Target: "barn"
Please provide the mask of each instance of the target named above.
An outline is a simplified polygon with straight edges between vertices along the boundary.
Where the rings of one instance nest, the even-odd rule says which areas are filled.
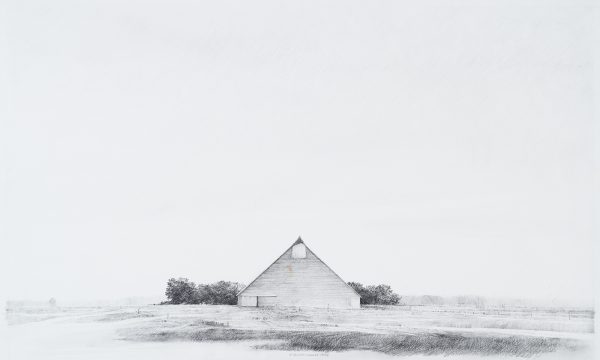
[[[328,308],[360,308],[360,296],[344,281],[306,246],[300,236],[282,255],[246,287],[237,294],[238,300],[238,305],[255,307],[274,306],[321,307]]]

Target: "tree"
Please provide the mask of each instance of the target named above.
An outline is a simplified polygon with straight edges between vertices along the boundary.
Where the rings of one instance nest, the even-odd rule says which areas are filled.
[[[186,278],[172,278],[168,280],[167,287],[165,294],[167,296],[169,304],[196,304],[200,303],[199,293],[198,292],[195,284]]]
[[[376,286],[372,287],[371,291],[373,292],[375,300],[374,301],[375,304],[388,305],[398,305],[400,298],[398,294],[394,293],[389,285],[381,284]]]
[[[210,285],[204,284],[198,284],[197,289],[199,303],[204,304],[210,304],[211,302],[212,297],[211,292]]]
[[[211,284],[198,284],[197,286],[186,278],[172,278],[168,280],[166,294],[168,301],[164,304],[214,304],[233,305],[237,304],[237,293],[245,286],[235,282],[221,281]]]
[[[364,286],[363,284],[355,282],[350,282],[348,283],[361,297],[361,304],[395,305],[399,304],[400,298],[399,294],[394,293],[389,285],[381,284],[376,286],[374,285]]]
[[[199,291],[201,295],[201,302],[211,304],[220,304],[233,305],[237,304],[237,294],[243,287],[241,284],[233,282],[224,281],[220,281],[215,283],[207,285],[201,285]]]

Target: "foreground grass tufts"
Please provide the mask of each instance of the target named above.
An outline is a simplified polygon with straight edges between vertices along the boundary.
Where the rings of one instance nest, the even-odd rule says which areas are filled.
[[[285,350],[336,351],[363,350],[375,351],[395,355],[433,354],[456,355],[472,354],[485,355],[510,355],[522,357],[526,357],[558,350],[577,350],[583,346],[578,341],[555,338],[543,338],[523,336],[493,336],[450,333],[426,333],[414,335],[404,334],[372,334],[356,332],[318,332],[259,330],[249,330],[218,328],[212,328],[188,333],[172,332],[160,332],[145,336],[140,340],[163,341],[173,340],[214,341],[280,340],[275,342],[258,345],[254,348],[269,350]]]

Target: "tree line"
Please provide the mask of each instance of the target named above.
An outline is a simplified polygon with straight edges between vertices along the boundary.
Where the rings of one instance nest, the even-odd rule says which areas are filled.
[[[239,283],[226,281],[220,281],[210,284],[198,284],[198,285],[186,278],[172,278],[168,280],[165,294],[168,300],[161,304],[203,304],[226,305],[233,305],[237,304],[237,293],[243,289],[244,285]]]
[[[378,285],[368,285],[366,286],[360,283],[356,282],[348,282],[348,285],[354,289],[361,297],[360,303],[366,305],[397,305],[400,303],[401,297],[393,291],[389,285],[382,284]]]

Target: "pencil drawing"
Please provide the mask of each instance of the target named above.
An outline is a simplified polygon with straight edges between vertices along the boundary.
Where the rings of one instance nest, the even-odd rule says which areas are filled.
[[[284,0],[2,0],[0,8],[0,360],[282,359],[286,358],[476,360],[486,359],[587,360],[599,358],[596,346],[599,298],[598,252],[600,141],[598,115],[598,7],[593,0]]]

